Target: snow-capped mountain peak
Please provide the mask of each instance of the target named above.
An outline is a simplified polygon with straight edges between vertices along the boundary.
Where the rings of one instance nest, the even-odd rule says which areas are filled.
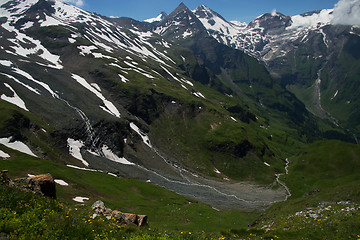
[[[197,17],[185,4],[181,3],[178,7],[159,23],[154,31],[159,34],[165,36],[173,36],[170,38],[177,39],[185,39],[191,36],[200,31],[207,32],[203,25]]]
[[[193,9],[194,14],[198,16],[200,18],[205,18],[210,20],[214,18],[219,18],[224,21],[226,21],[222,16],[217,13],[206,6],[204,5],[200,5],[199,7],[194,10]]]
[[[230,22],[235,25],[241,27],[246,27],[247,25],[247,23],[245,22],[243,22],[235,20],[231,20]]]
[[[161,12],[157,17],[144,20],[144,22],[152,23],[157,22],[159,22],[163,20],[167,15],[167,13],[163,12]]]
[[[316,11],[294,16],[287,16],[279,12],[274,9],[271,13],[266,13],[259,16],[248,24],[243,24],[236,22],[229,22],[212,10],[202,5],[193,11],[207,30],[209,34],[221,43],[241,50],[265,62],[276,56],[283,55],[286,50],[278,46],[285,46],[287,42],[291,42],[299,38],[304,39],[309,31],[319,29],[327,25],[332,24],[333,14],[333,9],[325,9],[320,11]],[[276,54],[268,54],[275,52],[279,52]],[[275,48],[270,46],[276,46]]]
[[[319,26],[323,26],[328,25],[332,23],[333,15],[333,9],[322,9],[324,10],[310,12],[308,13],[297,15],[291,17],[292,23],[290,27],[289,25],[289,29],[296,28],[318,28]]]
[[[209,34],[216,38],[219,42],[223,43],[228,44],[231,42],[228,38],[231,38],[239,33],[240,29],[244,27],[244,25],[242,26],[237,25],[227,21],[219,14],[204,5],[202,5],[192,11],[193,12],[201,22],[206,29],[208,30]]]
[[[291,17],[285,16],[284,14],[272,11],[274,12],[270,13],[267,13],[262,15],[251,22],[249,23],[248,28],[262,28],[265,30],[263,31],[273,30],[279,28],[284,28],[291,25]]]

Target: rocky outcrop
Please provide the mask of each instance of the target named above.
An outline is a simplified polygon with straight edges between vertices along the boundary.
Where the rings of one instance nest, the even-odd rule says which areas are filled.
[[[48,197],[56,199],[56,186],[55,182],[53,178],[50,174],[44,174],[40,175],[29,177],[24,181],[28,183],[28,186],[31,190],[41,194]]]
[[[122,223],[126,224],[127,225],[135,225],[140,227],[143,226],[148,225],[147,219],[147,215],[140,215],[128,213],[124,213],[120,211],[116,210],[112,210],[108,208],[106,208],[103,202],[99,200],[100,201],[96,201],[92,206],[92,210],[96,213],[93,215],[93,219],[99,215],[103,215],[107,218],[109,219],[114,218]]]
[[[8,171],[3,169],[0,173],[0,184],[3,185],[7,185],[11,187],[16,187],[25,191],[31,191],[50,198],[56,199],[56,185],[54,180],[51,174],[43,174],[29,177],[25,178],[21,178],[15,179],[13,182],[7,175]]]

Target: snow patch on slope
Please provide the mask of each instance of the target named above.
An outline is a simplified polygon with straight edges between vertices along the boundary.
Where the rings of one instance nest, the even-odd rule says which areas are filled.
[[[17,74],[21,75],[31,81],[41,86],[45,89],[51,94],[53,98],[58,98],[58,94],[53,91],[49,86],[48,84],[42,82],[35,79],[28,73],[18,68],[12,68],[13,72],[17,73]]]
[[[140,129],[135,123],[131,122],[130,125],[131,129],[138,133],[138,135],[142,138],[143,142],[151,148],[152,148],[152,145],[151,145],[149,137],[144,133],[140,130]]]
[[[29,90],[37,94],[37,95],[41,95],[39,91],[38,90],[31,87],[30,86],[23,83],[14,77],[10,75],[4,73],[0,73],[1,74],[5,76],[19,84],[23,86]]]
[[[79,203],[84,203],[84,202],[89,200],[89,198],[87,197],[74,197],[72,200]]]
[[[69,184],[63,180],[59,179],[55,179],[54,181],[55,183],[60,185],[63,186],[68,186]]]
[[[10,138],[0,138],[0,144],[1,144],[7,147],[18,151],[32,156],[37,157],[37,155],[35,155],[27,145],[20,141],[13,141],[12,143],[12,137],[8,137]]]
[[[0,157],[4,159],[10,158],[11,156],[3,151],[1,149],[0,152]]]
[[[80,84],[87,89],[93,93],[101,100],[102,100],[105,106],[105,108],[102,106],[100,106],[100,108],[113,115],[119,118],[120,118],[120,113],[113,103],[109,101],[103,96],[101,92],[98,91],[98,89],[89,84],[85,79],[75,74],[72,74],[72,78],[74,79]]]
[[[287,30],[299,28],[319,28],[319,26],[322,26],[330,24],[333,18],[332,11],[333,13],[333,9],[323,9],[318,13],[314,13],[310,15],[300,15],[292,16],[291,19],[293,23],[287,29]]]
[[[101,172],[103,171],[93,169],[85,168],[80,167],[72,165],[65,165],[68,167],[75,169],[87,171],[94,172]]]
[[[9,84],[5,83],[3,84],[14,93],[12,97],[9,97],[4,94],[1,95],[1,99],[6,101],[19,107],[26,111],[30,111],[26,108],[25,103],[20,97],[19,97],[15,91]]]
[[[103,145],[102,150],[106,158],[112,161],[126,165],[134,165],[134,163],[129,162],[126,158],[122,157],[121,158],[119,157],[111,151],[112,150],[107,147],[109,146]]]
[[[0,60],[0,64],[4,66],[9,67],[12,65],[12,62],[8,60]]]
[[[9,18],[8,21],[1,25],[16,37],[14,38],[7,38],[7,40],[11,42],[10,48],[13,50],[12,54],[14,54],[27,58],[31,56],[37,56],[41,58],[46,62],[49,63],[47,66],[53,68],[60,69],[64,68],[62,67],[60,57],[49,52],[41,43],[41,41],[32,38],[15,28],[16,27],[10,24],[16,22],[19,16],[17,14],[21,9],[25,11],[37,1],[29,1],[29,4],[25,4],[24,2],[19,2],[14,9],[5,10],[4,8],[0,8],[0,16],[5,16]]]
[[[89,163],[83,159],[82,155],[81,154],[81,148],[85,146],[83,142],[80,140],[75,140],[71,138],[69,138],[67,139],[67,143],[69,150],[69,154],[75,158],[81,161],[84,165],[88,167],[89,165]]]

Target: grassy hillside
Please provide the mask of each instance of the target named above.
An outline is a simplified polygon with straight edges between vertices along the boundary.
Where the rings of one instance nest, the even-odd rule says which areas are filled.
[[[49,172],[57,179],[65,180],[70,186],[57,186],[58,201],[50,200],[4,187],[0,188],[1,194],[0,229],[2,233],[10,234],[12,238],[21,238],[32,239],[50,235],[59,238],[119,239],[124,237],[128,239],[304,239],[358,239],[360,234],[358,227],[360,223],[360,178],[358,172],[360,161],[360,146],[336,141],[317,142],[305,148],[297,155],[290,159],[289,174],[281,178],[290,188],[292,195],[287,201],[275,204],[266,211],[256,220],[257,213],[244,213],[237,211],[217,211],[206,205],[178,195],[159,187],[147,183],[113,177],[104,173],[72,169],[59,164],[25,155],[1,146],[0,149],[10,154],[11,158],[0,162],[0,169],[7,168],[12,179],[29,173],[34,174]],[[150,225],[144,228],[118,227],[117,221],[100,218],[91,219],[90,205],[97,199],[103,200],[108,208],[148,215]],[[89,197],[91,199],[82,206],[70,200],[75,196]],[[253,221],[254,227],[246,226]]]
[[[239,211],[216,211],[210,206],[179,195],[160,187],[148,183],[114,177],[105,173],[80,170],[67,167],[61,164],[57,164],[53,162],[29,156],[0,146],[0,149],[10,154],[12,157],[6,160],[0,161],[0,169],[8,169],[10,178],[24,177],[28,174],[33,174],[50,173],[56,179],[62,179],[70,185],[64,186],[57,185],[57,192],[58,200],[71,206],[76,205],[71,199],[78,196],[87,197],[91,200],[86,202],[86,206],[90,206],[97,200],[101,200],[105,202],[106,207],[119,210],[125,212],[148,215],[151,228],[176,231],[191,231],[199,229],[206,231],[216,231],[237,226],[245,226],[254,218],[254,214],[243,213]],[[88,216],[93,215],[89,213]]]
[[[42,197],[29,192],[23,192],[19,190],[0,185],[0,201],[1,205],[0,212],[0,229],[1,237],[5,239],[134,239],[208,239],[211,237],[221,237],[220,233],[211,233],[203,231],[182,231],[160,230],[148,227],[140,228],[123,226],[120,222],[113,218],[107,219],[103,217],[91,218],[89,214],[90,208],[85,205],[77,205],[75,209],[71,205],[63,204],[58,201]]]
[[[305,148],[296,156],[290,158],[289,174],[282,179],[290,189],[292,195],[288,201],[275,204],[269,209],[255,222],[257,228],[261,228],[268,231],[268,234],[275,234],[283,239],[358,239],[360,233],[358,227],[360,223],[360,190],[358,187],[360,184],[360,176],[358,171],[360,164],[360,147],[357,145],[336,141],[327,141],[323,142],[316,142]]]

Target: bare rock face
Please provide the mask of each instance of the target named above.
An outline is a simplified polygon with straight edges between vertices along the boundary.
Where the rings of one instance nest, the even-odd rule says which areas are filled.
[[[50,174],[41,174],[43,175],[38,175],[31,177],[27,177],[26,181],[29,185],[28,187],[33,191],[40,193],[45,196],[55,199],[56,199],[56,186],[55,182],[53,178]]]

